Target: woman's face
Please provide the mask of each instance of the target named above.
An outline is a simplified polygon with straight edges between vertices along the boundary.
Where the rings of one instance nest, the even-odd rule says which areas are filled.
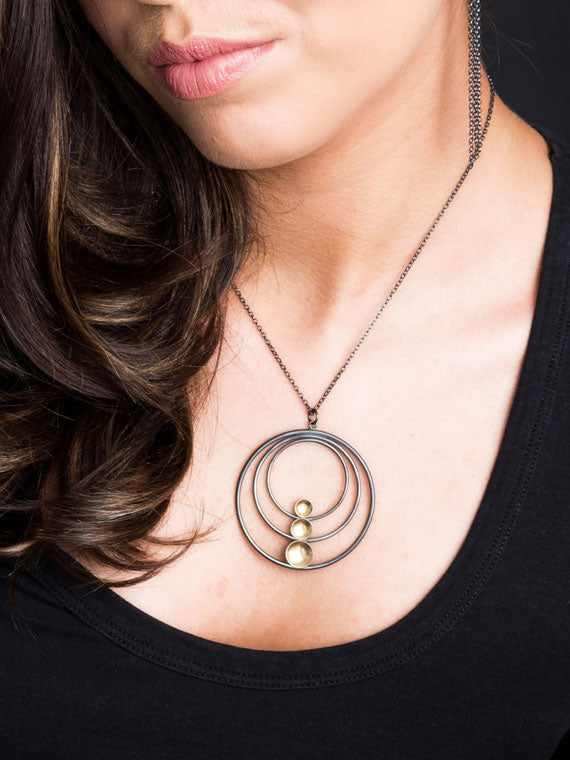
[[[341,132],[353,119],[372,109],[415,54],[441,6],[447,2],[457,3],[463,0],[170,0],[79,0],[88,19],[127,70],[177,122],[204,155],[220,165],[244,169],[268,168],[289,162],[318,149]],[[161,40],[181,45],[198,36],[272,43],[201,62],[180,62],[188,53],[155,47]],[[154,64],[147,59],[152,50]]]

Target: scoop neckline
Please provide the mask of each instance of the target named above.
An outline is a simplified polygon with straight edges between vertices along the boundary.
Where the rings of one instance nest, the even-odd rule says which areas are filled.
[[[403,665],[432,646],[456,625],[481,592],[499,560],[523,506],[550,414],[567,326],[567,300],[570,256],[564,254],[563,234],[568,220],[568,185],[570,181],[570,144],[537,123],[530,123],[547,141],[553,176],[553,191],[541,263],[534,312],[518,379],[499,448],[479,506],[464,541],[446,571],[414,608],[394,623],[370,635],[336,645],[294,650],[253,649],[214,641],[172,626],[139,608],[107,587],[85,587],[78,579],[61,571],[53,559],[45,555],[27,570],[71,612],[97,631],[132,653],[165,668],[199,678],[235,686],[266,689],[316,688],[346,683],[370,677]],[[548,362],[540,348],[549,345]],[[76,563],[68,554],[66,560]]]

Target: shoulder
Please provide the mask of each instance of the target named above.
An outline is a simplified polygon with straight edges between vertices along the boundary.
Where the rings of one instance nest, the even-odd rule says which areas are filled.
[[[521,166],[520,180],[522,185],[520,192],[525,193],[527,201],[525,218],[532,215],[535,209],[543,205],[545,212],[545,245],[557,248],[559,253],[557,257],[561,265],[570,252],[570,138],[538,122],[526,123],[519,119],[519,123],[523,124],[521,141],[516,144],[521,154],[515,158]],[[567,132],[570,136],[570,125]]]
[[[568,184],[570,184],[570,124],[566,134],[559,133],[540,123],[534,122],[527,125],[536,134],[542,137],[545,144],[545,151],[553,166],[554,171],[555,189],[566,193],[566,200],[569,201],[568,194]],[[570,204],[566,203],[567,213],[570,215]]]
[[[554,154],[560,158],[563,162],[570,163],[570,123],[565,134],[555,131],[539,122],[533,122],[528,125],[543,135],[545,139],[550,146]]]
[[[41,633],[45,633],[52,625],[56,626],[63,607],[50,591],[32,574],[26,570],[14,576],[16,564],[15,558],[0,556],[0,647],[6,652],[6,644],[13,648],[23,643],[37,642]]]

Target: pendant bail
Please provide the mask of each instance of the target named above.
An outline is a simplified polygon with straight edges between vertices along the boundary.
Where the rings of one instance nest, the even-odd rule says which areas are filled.
[[[316,429],[317,424],[318,420],[318,414],[317,409],[311,407],[308,411],[308,429]]]

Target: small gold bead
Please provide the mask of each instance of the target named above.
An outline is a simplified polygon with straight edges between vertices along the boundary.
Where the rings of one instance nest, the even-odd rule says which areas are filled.
[[[296,502],[294,506],[294,512],[300,517],[306,518],[312,514],[313,508],[311,502],[305,499],[301,499]]]
[[[288,563],[294,567],[304,567],[308,565],[312,559],[313,553],[309,544],[302,541],[292,541],[287,547],[285,551],[285,556]]]
[[[291,525],[290,532],[293,537],[300,540],[304,540],[310,537],[312,532],[312,527],[311,523],[307,520],[303,518],[297,518]]]

